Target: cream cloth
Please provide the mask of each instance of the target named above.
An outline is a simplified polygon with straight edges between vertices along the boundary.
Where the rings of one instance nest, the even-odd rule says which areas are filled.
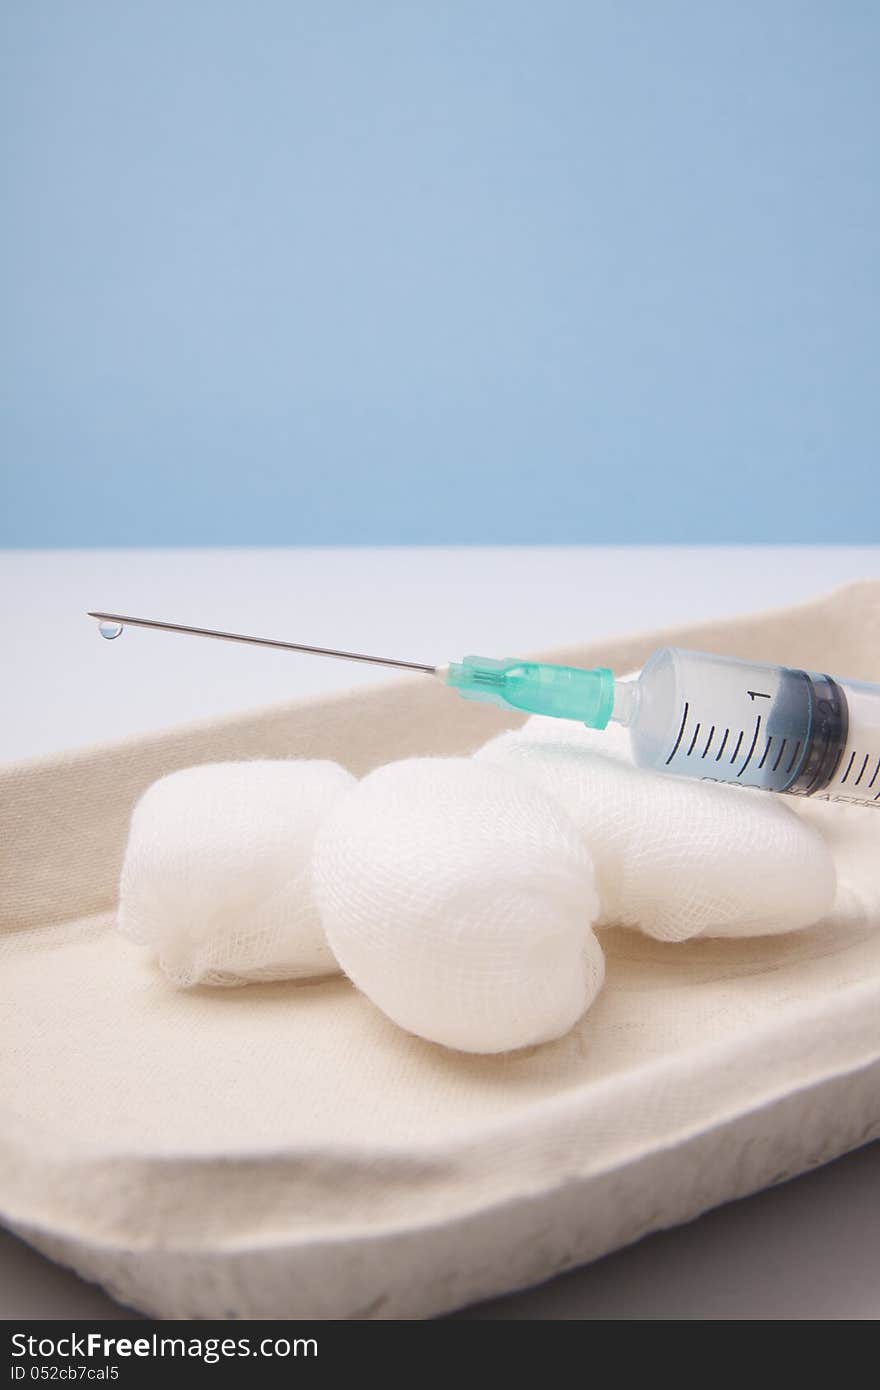
[[[3,929],[0,944],[0,1210],[7,1225],[128,1303],[160,1316],[421,1317],[534,1281],[815,1164],[880,1134],[880,823],[871,810],[818,805],[806,808],[833,840],[842,893],[828,922],[789,937],[668,944],[617,931],[605,932],[607,989],[581,1022],[559,1042],[501,1057],[454,1055],[401,1033],[343,980],[176,992],[111,927],[130,809],[143,789],[163,773],[195,762],[293,756],[337,759],[358,775],[391,757],[468,753],[514,721],[426,682],[406,679],[392,687],[271,709],[7,769],[0,780]],[[629,670],[666,642],[880,681],[880,584],[862,584],[796,610],[549,654],[550,659]]]

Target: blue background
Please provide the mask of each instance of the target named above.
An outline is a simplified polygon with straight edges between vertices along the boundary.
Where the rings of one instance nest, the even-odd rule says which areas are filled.
[[[4,283],[1,543],[23,545],[660,541],[876,541],[880,330],[880,7],[872,0],[616,3],[285,0],[189,3],[10,0],[3,6],[4,204],[0,234]]]

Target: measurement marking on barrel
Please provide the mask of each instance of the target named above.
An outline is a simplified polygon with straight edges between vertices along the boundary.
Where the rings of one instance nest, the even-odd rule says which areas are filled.
[[[880,770],[880,756],[878,756],[878,761],[871,779],[868,785],[869,788],[873,787],[875,781]]]
[[[735,761],[744,736],[744,731],[741,730],[732,755],[731,754],[730,762],[731,766]]]
[[[695,728],[691,743],[687,751],[688,758],[692,754],[701,726],[700,722],[698,721]]]
[[[765,762],[767,758],[773,739],[773,735],[768,735],[766,745],[758,766],[759,769],[763,768]]]
[[[722,739],[721,744],[715,756],[715,761],[719,761],[723,753],[729,734],[729,729],[725,729],[724,735]]]
[[[801,741],[799,739],[796,744],[795,749],[790,762],[786,770],[786,775],[791,773],[795,765],[801,745]]]
[[[866,769],[869,759],[870,754],[866,754],[862,766],[854,783],[855,787],[859,785]]]
[[[831,734],[826,731],[821,752],[818,758],[813,775],[805,790],[805,794],[810,795],[815,788],[825,763],[826,756],[831,743]],[[841,756],[840,752],[832,770],[821,785],[826,786],[832,780]]]
[[[852,767],[856,755],[854,749],[851,754],[850,759],[847,765],[846,770],[841,779],[841,785],[846,782]]]
[[[828,785],[833,781],[837,774],[841,762],[845,752],[845,744],[839,751],[835,759],[831,770],[824,785]],[[849,762],[851,766],[852,758]],[[850,770],[848,766],[847,773]]]
[[[775,774],[778,768],[784,752],[787,741],[787,738],[783,738],[782,743],[775,761],[772,766],[772,770]]]
[[[757,718],[751,745],[749,751],[743,764],[737,773],[737,777],[742,776],[748,765],[754,752],[761,726],[761,718],[760,714]]]
[[[708,739],[700,758],[705,758],[708,752],[715,733],[715,727],[714,724],[711,728]]]
[[[688,716],[689,704],[685,700],[683,714],[680,728],[675,743],[671,752],[666,761],[667,766],[671,763],[680,745],[684,732]]]

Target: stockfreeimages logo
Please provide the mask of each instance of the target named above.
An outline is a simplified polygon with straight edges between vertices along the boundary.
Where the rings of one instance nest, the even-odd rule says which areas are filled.
[[[22,1363],[22,1358],[34,1361],[62,1358],[70,1360],[99,1358],[105,1361],[134,1358],[145,1359],[165,1358],[196,1359],[212,1365],[224,1359],[260,1358],[318,1357],[318,1344],[316,1338],[264,1338],[255,1343],[249,1338],[164,1337],[155,1333],[140,1338],[108,1337],[99,1332],[65,1335],[57,1338],[39,1337],[23,1333],[15,1333],[11,1335],[12,1357],[20,1359],[12,1367],[12,1379],[32,1378],[35,1368]]]

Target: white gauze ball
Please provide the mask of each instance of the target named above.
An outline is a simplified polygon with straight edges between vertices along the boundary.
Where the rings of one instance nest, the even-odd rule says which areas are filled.
[[[314,865],[315,892],[330,945],[344,971],[396,1024],[426,1039],[468,1052],[496,1053],[560,1037],[575,1023],[600,990],[605,962],[590,924],[598,908],[591,861],[578,831],[560,805],[505,770],[467,759],[411,759],[382,767],[368,775],[351,794],[338,801],[316,837]]]
[[[147,790],[134,810],[121,878],[118,928],[133,941],[154,947],[162,970],[178,985],[233,985],[248,981],[309,977],[339,971],[327,942],[313,895],[311,861],[315,833],[322,820],[356,782],[350,773],[331,761],[244,761],[197,766],[166,775]]]
[[[600,926],[615,924],[638,928],[659,940],[680,941],[699,935],[733,937],[781,933],[810,925],[829,912],[836,888],[833,858],[821,835],[773,794],[667,776],[632,764],[627,730],[612,726],[603,733],[538,716],[516,731],[502,735],[480,749],[475,758],[510,771],[556,799],[574,820],[592,854],[601,905]]]

